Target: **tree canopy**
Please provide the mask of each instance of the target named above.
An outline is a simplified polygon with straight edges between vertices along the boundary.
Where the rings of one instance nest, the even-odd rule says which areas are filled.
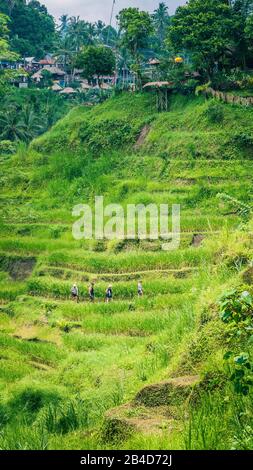
[[[0,13],[0,60],[4,60],[13,61],[17,59],[18,55],[10,50],[9,37],[9,31],[8,27],[9,19],[6,15]]]
[[[122,45],[126,47],[131,53],[134,57],[138,54],[139,50],[145,47],[147,43],[148,39],[151,34],[153,30],[153,26],[151,17],[146,11],[141,11],[137,8],[127,8],[122,10],[119,14],[117,18],[119,22],[119,26],[121,34],[121,41]]]
[[[220,61],[224,56],[226,49],[231,42],[233,35],[234,25],[232,11],[226,0],[190,0],[186,5],[178,8],[174,17],[173,17],[171,26],[169,30],[169,39],[175,50],[180,51],[185,50],[190,53],[194,62],[197,66],[206,70],[208,74],[211,74],[215,63]]]
[[[89,46],[84,48],[82,52],[77,56],[76,62],[76,66],[81,69],[83,69],[82,75],[90,81],[95,74],[99,78],[103,75],[111,75],[115,68],[115,57],[111,49],[107,47],[101,46]]]
[[[10,49],[9,38],[9,32],[8,25],[9,19],[7,16],[0,13],[0,61],[14,61],[18,59],[18,55]],[[0,70],[0,95],[3,94],[5,90],[8,85],[9,80],[16,74],[16,71],[8,70]]]
[[[48,14],[46,7],[36,0],[32,0],[28,2],[21,0],[11,0],[7,2],[4,0],[0,0],[0,12],[8,13],[10,17],[10,37],[12,48],[22,56],[36,56],[40,57],[47,53],[52,51],[55,38],[55,25],[53,17]]]
[[[221,68],[230,69],[237,66],[245,66],[249,50],[248,49],[249,43],[251,36],[251,17],[253,9],[253,0],[190,0],[186,5],[178,8],[175,15],[172,20],[168,33],[168,44],[173,47],[175,52],[179,52],[186,51],[190,56],[194,64],[197,68],[202,69],[211,77],[216,67]]]
[[[166,35],[170,20],[170,17],[168,13],[168,8],[164,2],[160,2],[158,7],[154,12],[152,16],[156,34],[158,41],[158,47],[162,48]]]

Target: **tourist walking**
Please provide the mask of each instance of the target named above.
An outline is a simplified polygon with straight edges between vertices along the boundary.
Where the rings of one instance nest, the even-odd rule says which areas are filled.
[[[94,302],[95,298],[95,294],[94,283],[91,283],[89,287],[89,296],[90,302]]]
[[[79,300],[79,292],[78,288],[76,284],[73,284],[73,285],[71,289],[71,295],[72,299],[76,301],[78,304]]]
[[[138,295],[139,297],[143,296],[143,291],[142,282],[140,281],[139,280],[137,289]]]
[[[110,284],[106,290],[105,300],[107,304],[108,303],[112,300],[113,296],[112,287]]]

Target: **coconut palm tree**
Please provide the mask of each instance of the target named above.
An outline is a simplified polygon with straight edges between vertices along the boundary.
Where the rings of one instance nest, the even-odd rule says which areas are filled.
[[[168,26],[170,17],[169,18],[168,9],[164,2],[161,3],[160,2],[158,8],[154,11],[153,18],[154,23],[158,38],[160,47],[161,47],[164,41],[166,35],[166,31]]]
[[[67,34],[67,35],[59,39],[55,45],[55,48],[54,57],[58,59],[62,60],[64,68],[65,73],[66,73],[68,68],[72,62],[73,58],[76,54],[76,48],[72,38],[71,35]]]
[[[11,105],[9,108],[0,114],[0,135],[2,139],[7,140],[15,141],[20,140],[26,140],[26,133],[25,126],[21,119],[16,107]]]
[[[96,25],[91,23],[86,23],[87,39],[86,45],[94,45],[96,41]]]
[[[58,28],[59,32],[60,32],[61,36],[65,37],[68,31],[69,24],[70,20],[69,16],[66,13],[59,18],[60,24]]]
[[[94,30],[90,31],[90,24],[82,20],[81,21],[79,16],[75,17],[71,17],[70,20],[69,28],[68,32],[68,36],[71,40],[75,46],[76,53],[80,51],[82,45],[87,44],[85,45],[91,44],[90,39],[90,37],[91,33],[94,37],[95,35],[95,27],[93,24],[93,29]]]
[[[43,126],[43,120],[37,116],[34,110],[30,105],[25,105],[21,114],[21,119],[20,123],[22,126],[25,132],[25,136],[24,141],[28,142],[42,132],[45,126],[45,122]]]
[[[94,27],[95,25],[96,35],[97,39],[101,42],[103,42],[103,31],[106,26],[104,22],[100,20],[99,20],[95,23]]]

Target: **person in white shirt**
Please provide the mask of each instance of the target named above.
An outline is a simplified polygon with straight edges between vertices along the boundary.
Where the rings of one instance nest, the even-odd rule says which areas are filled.
[[[142,283],[140,280],[138,283],[138,289],[137,287],[138,292],[138,296],[140,297],[143,296],[143,290]]]
[[[79,293],[78,288],[76,284],[74,284],[71,289],[71,295],[72,299],[76,301],[78,304],[79,300]]]

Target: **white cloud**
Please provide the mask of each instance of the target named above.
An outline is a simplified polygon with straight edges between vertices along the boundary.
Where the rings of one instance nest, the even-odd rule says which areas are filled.
[[[78,16],[92,22],[100,19],[109,24],[112,4],[112,0],[39,0],[46,5],[50,13],[54,15],[58,19],[63,14],[68,14],[71,16]],[[128,7],[138,7],[144,10],[153,11],[158,5],[161,0],[116,0],[115,9],[115,15],[122,9]],[[174,13],[176,7],[186,3],[186,0],[168,0],[164,2],[168,5],[170,13]]]

